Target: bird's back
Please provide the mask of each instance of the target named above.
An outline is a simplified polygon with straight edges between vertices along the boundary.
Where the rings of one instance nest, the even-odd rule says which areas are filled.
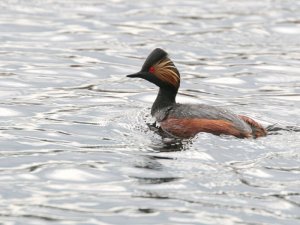
[[[171,134],[175,136],[182,137],[191,137],[200,132],[206,132],[215,134],[219,135],[223,134],[232,135],[238,137],[248,137],[253,136],[253,130],[250,124],[244,118],[229,111],[218,107],[201,104],[197,105],[189,104],[174,104],[168,108],[161,110],[157,119],[161,120],[161,125],[162,129]]]

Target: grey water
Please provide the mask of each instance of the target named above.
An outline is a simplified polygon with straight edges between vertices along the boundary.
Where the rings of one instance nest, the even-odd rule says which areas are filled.
[[[47,0],[43,1],[27,0],[2,0],[0,4],[0,224],[189,224],[250,224],[287,224],[292,225],[300,223],[300,134],[300,2],[289,0],[238,1],[234,0],[200,1],[195,0],[181,1],[157,1]],[[270,126],[274,128],[269,136],[257,139],[240,139],[201,133],[192,139],[175,142],[161,137],[148,126],[153,120],[150,115],[150,109],[158,89],[146,81],[129,79],[124,76],[138,71],[149,53],[156,47],[161,47],[168,52],[181,73],[182,81],[177,101],[184,103],[202,103],[219,106],[256,119],[265,126]]]

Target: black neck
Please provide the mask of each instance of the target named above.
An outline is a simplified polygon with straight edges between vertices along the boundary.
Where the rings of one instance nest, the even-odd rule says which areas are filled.
[[[170,89],[160,88],[157,96],[155,101],[152,106],[151,113],[152,116],[159,110],[166,107],[170,106],[176,103],[175,100],[177,93],[178,90],[175,90],[171,88]]]

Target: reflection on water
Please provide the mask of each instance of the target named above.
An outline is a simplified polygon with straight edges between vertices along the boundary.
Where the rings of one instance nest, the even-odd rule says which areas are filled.
[[[50,0],[41,2],[25,1],[0,1],[0,147],[0,223],[11,224],[121,224],[155,224],[299,224],[300,148],[299,130],[300,68],[299,14],[300,4],[296,1],[266,1],[254,2],[219,0],[211,2],[193,1],[182,2],[166,1],[145,1],[141,2],[115,1],[62,1]],[[127,79],[125,75],[137,71],[150,51],[158,46],[167,50],[181,72],[182,80],[178,98],[179,102],[203,103],[227,107],[236,112],[256,118],[266,126],[272,135],[255,140],[246,140],[202,134],[190,140],[177,140],[161,135],[150,115],[150,108],[157,91],[150,83]]]

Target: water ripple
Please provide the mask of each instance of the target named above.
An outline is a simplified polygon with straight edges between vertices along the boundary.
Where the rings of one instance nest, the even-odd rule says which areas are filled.
[[[299,119],[300,79],[299,2],[289,0],[280,2],[268,1],[253,2],[220,0],[211,2],[190,1],[176,2],[170,0],[134,2],[116,0],[108,2],[95,0],[74,2],[50,0],[40,2],[29,0],[25,1],[0,1],[0,94],[2,98],[0,104],[0,221],[5,224],[44,224],[52,222],[59,224],[123,224],[125,220],[130,224],[299,224],[299,190],[300,158]],[[165,48],[181,72],[182,79],[178,102],[203,103],[221,106],[255,118],[269,128],[271,135],[255,140],[242,140],[230,137],[218,137],[208,134],[200,134],[192,140],[178,140],[162,137],[149,112],[157,91],[153,85],[139,80],[128,80],[125,75],[138,71],[147,54],[155,47]]]

